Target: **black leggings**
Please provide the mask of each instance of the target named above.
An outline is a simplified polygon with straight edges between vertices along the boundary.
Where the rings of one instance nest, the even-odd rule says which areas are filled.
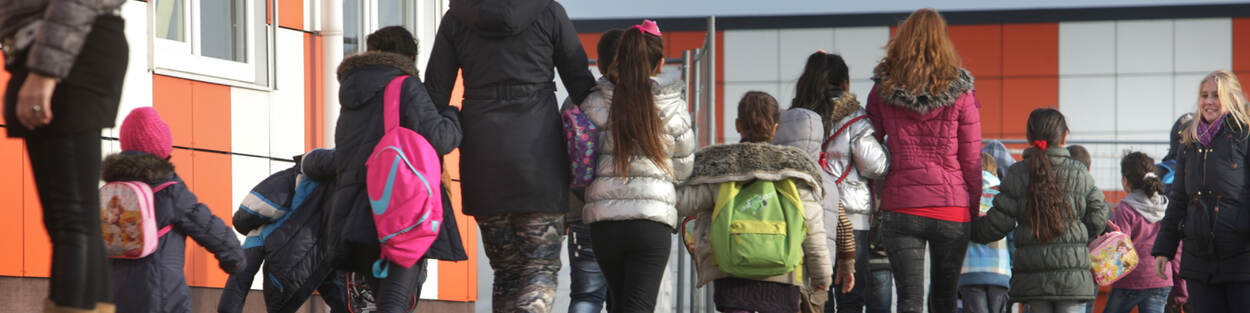
[[[111,303],[112,295],[111,269],[105,255],[100,225],[98,186],[100,171],[101,141],[99,131],[90,131],[69,135],[26,138],[27,150],[43,211],[43,220],[53,246],[50,288],[50,299],[57,305],[92,310],[97,302]],[[8,127],[21,127],[16,124]]]
[[[951,222],[895,212],[885,212],[883,229],[888,256],[895,280],[898,296],[898,312],[907,313],[921,313],[924,306],[924,258],[925,246],[929,243],[930,263],[930,275],[929,312],[938,313],[955,313],[959,278],[969,240],[969,223]]]
[[[663,275],[667,265],[670,252],[673,228],[657,222],[642,220],[596,222],[590,224],[593,247],[603,274],[608,283],[608,313],[627,312],[654,312],[656,299]]]

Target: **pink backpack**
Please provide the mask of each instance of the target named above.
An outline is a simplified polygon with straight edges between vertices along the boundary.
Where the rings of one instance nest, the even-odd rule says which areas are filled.
[[[597,159],[596,148],[598,137],[598,129],[581,110],[574,104],[571,108],[562,112],[562,121],[567,143],[572,176],[570,186],[575,189],[584,188],[592,182],[594,177]]]
[[[374,277],[385,278],[388,273],[388,260],[406,268],[413,266],[425,253],[437,236],[443,219],[441,191],[440,187],[441,171],[439,155],[425,138],[412,130],[399,126],[399,104],[402,86],[408,75],[402,75],[390,81],[384,92],[384,121],[385,133],[366,162],[366,189],[369,196],[381,250],[380,259],[372,265]]]
[[[137,259],[146,257],[155,251],[159,243],[159,238],[173,229],[171,224],[157,230],[157,222],[155,217],[153,193],[176,183],[172,181],[162,184],[153,189],[147,183],[136,181],[120,181],[106,184],[99,189],[102,234],[105,242],[107,255],[111,258],[124,259]]]
[[[1095,281],[1099,286],[1108,286],[1131,273],[1139,263],[1139,258],[1129,235],[1121,231],[1119,227],[1108,220],[1111,231],[1100,236],[1090,243],[1091,270]]]

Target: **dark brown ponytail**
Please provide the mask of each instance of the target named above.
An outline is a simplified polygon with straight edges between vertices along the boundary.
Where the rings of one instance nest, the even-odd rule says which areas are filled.
[[[1156,170],[1156,166],[1154,160],[1144,153],[1140,152],[1131,152],[1123,157],[1121,161],[1121,173],[1128,183],[1128,187],[1134,190],[1141,190],[1149,197],[1164,193],[1164,186],[1160,178],[1155,174]]]
[[[1052,163],[1045,151],[1036,150],[1025,159],[1029,168],[1028,196],[1026,207],[1028,223],[1032,227],[1034,236],[1041,242],[1048,242],[1062,235],[1066,230],[1073,213],[1067,202],[1067,198],[1057,181]],[[1047,108],[1033,110],[1028,119],[1026,133],[1029,142],[1044,141],[1046,147],[1059,147],[1068,131],[1065,118],[1059,111]]]
[[[620,40],[614,62],[609,67],[607,76],[615,85],[609,112],[610,118],[609,125],[614,146],[613,154],[615,171],[620,175],[627,174],[632,155],[641,154],[665,171],[672,171],[665,154],[664,129],[653,95],[651,77],[663,58],[663,44],[660,37],[644,33],[634,27],[625,31]]]

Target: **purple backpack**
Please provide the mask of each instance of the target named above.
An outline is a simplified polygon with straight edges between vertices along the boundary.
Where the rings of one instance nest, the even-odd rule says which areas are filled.
[[[384,126],[386,131],[366,162],[366,185],[381,250],[380,259],[372,265],[374,277],[385,278],[388,273],[388,260],[406,268],[413,266],[425,253],[438,235],[443,216],[440,180],[441,174],[439,155],[424,137],[411,130],[399,125],[399,104],[402,86],[408,75],[402,75],[390,81],[384,92]]]
[[[597,159],[596,148],[599,131],[586,115],[581,111],[577,105],[572,105],[571,108],[562,112],[562,122],[566,137],[572,177],[570,187],[575,189],[587,187],[594,178]]]

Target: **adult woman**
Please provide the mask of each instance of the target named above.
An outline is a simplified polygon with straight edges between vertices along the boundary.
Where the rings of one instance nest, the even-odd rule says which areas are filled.
[[[126,2],[119,0],[74,2],[38,1],[0,1],[0,41],[4,42],[6,69],[10,75],[4,97],[4,118],[8,138],[23,138],[41,204],[44,224],[52,243],[52,258],[49,296],[45,312],[72,312],[77,310],[113,312],[111,271],[105,258],[104,245],[101,236],[98,192],[101,163],[100,129],[114,126],[129,55],[129,47],[125,39],[123,19],[112,12]]]
[[[1194,121],[1183,130],[1170,202],[1152,250],[1157,275],[1165,276],[1168,260],[1174,256],[1183,237],[1184,243],[1179,274],[1186,281],[1189,292],[1189,302],[1197,312],[1229,312],[1250,307],[1250,247],[1250,205],[1250,191],[1247,187],[1250,177],[1246,162],[1250,155],[1250,147],[1246,99],[1236,75],[1223,69],[1209,74],[1201,83]]]
[[[928,243],[932,262],[930,304],[932,312],[955,312],[958,278],[968,242],[968,223],[977,207],[981,190],[980,161],[980,126],[972,75],[960,67],[959,59],[946,32],[946,23],[936,10],[923,9],[915,12],[900,25],[898,35],[888,43],[886,56],[874,71],[876,84],[868,97],[867,110],[879,141],[888,136],[887,147],[890,152],[891,170],[886,177],[881,197],[884,214],[884,236],[899,295],[898,308],[900,312],[920,312],[924,305],[924,252]]]

